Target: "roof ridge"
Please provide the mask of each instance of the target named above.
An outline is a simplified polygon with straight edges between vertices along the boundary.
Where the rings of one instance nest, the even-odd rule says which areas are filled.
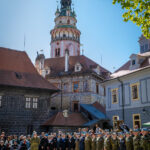
[[[23,50],[23,51],[18,49],[18,50],[10,48],[2,47],[0,47],[0,50],[5,50],[17,52],[21,52],[25,53],[27,52]]]

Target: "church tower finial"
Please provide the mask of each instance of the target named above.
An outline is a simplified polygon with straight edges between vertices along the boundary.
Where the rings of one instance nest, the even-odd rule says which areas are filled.
[[[62,9],[66,8],[70,8],[71,9],[72,0],[61,0],[61,7]]]

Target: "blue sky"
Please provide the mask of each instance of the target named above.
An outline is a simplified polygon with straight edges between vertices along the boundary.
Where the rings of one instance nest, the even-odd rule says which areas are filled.
[[[141,34],[141,29],[131,22],[125,23],[122,17],[123,11],[120,5],[112,5],[112,0],[73,0],[75,9],[77,16],[78,21],[77,28],[82,32],[81,38],[81,42],[84,46],[84,54],[112,72],[116,69],[122,65],[128,60],[131,53],[139,53],[139,48],[138,39]],[[50,31],[54,26],[54,15],[56,10],[57,4],[56,0],[0,0],[0,47],[5,47],[20,50],[24,50],[24,34],[26,38],[26,45],[25,49],[34,64],[37,51],[44,50],[44,53],[47,58],[50,57]]]

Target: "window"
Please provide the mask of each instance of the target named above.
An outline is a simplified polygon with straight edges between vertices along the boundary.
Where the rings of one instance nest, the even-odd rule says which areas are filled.
[[[141,51],[144,52],[144,46],[141,46]]]
[[[67,20],[67,24],[70,24],[70,20]]]
[[[136,61],[134,60],[132,60],[132,66],[135,65]]]
[[[118,88],[114,89],[112,89],[112,104],[117,104],[118,102]]]
[[[78,64],[76,67],[77,72],[78,71],[80,70],[80,66]]]
[[[55,50],[55,56],[58,57],[60,56],[60,48],[56,49]]]
[[[75,72],[77,72],[81,71],[82,67],[80,63],[76,63],[75,66]]]
[[[66,37],[66,34],[63,34],[63,37]]]
[[[64,92],[68,92],[68,83],[64,83],[63,86],[63,88]]]
[[[134,83],[136,84],[131,84],[131,88],[132,100],[139,100],[139,83]]]
[[[148,44],[145,44],[145,51],[149,50],[148,49]]]
[[[137,126],[140,128],[141,128],[141,121],[140,114],[133,114],[133,129],[136,125]]]
[[[25,107],[27,108],[31,108],[31,98],[26,98],[26,103]]]
[[[37,109],[38,105],[38,98],[33,98],[33,108],[36,109]]]
[[[2,107],[2,96],[0,96],[0,107]]]
[[[113,116],[113,127],[114,129],[118,127],[119,116]]]
[[[89,91],[88,86],[88,81],[84,81],[83,84],[83,91],[85,92]]]
[[[73,82],[73,92],[77,93],[78,91],[79,93],[79,82]]]
[[[99,85],[100,84],[96,83],[96,93],[99,94]]]
[[[79,102],[78,101],[74,101],[73,103],[72,101],[73,110],[74,112],[78,112],[79,110]]]

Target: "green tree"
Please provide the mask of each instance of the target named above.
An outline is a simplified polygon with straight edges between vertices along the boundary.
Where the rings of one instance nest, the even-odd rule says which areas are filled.
[[[123,15],[124,21],[126,22],[130,20],[131,21],[141,28],[142,31],[144,36],[148,39],[150,38],[150,0],[113,0],[113,4],[119,3],[120,4],[121,4],[123,10],[124,8],[125,12]]]

